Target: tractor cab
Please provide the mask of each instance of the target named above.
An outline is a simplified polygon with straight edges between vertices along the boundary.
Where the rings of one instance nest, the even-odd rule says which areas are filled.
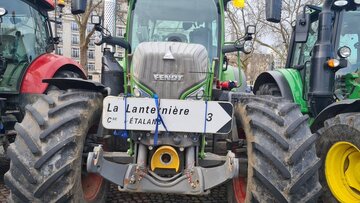
[[[189,0],[183,1],[176,1],[162,0],[158,1],[142,0],[135,3],[133,10],[132,25],[130,29],[129,41],[133,50],[142,42],[177,42],[199,44],[203,45],[207,50],[210,59],[218,56],[220,46],[218,37],[221,33],[220,16],[215,1],[204,0],[194,1]]]
[[[125,38],[113,37],[108,30],[114,24],[106,19],[114,19],[116,11],[105,12],[103,27],[99,16],[94,16],[92,21],[98,31],[97,44],[117,45],[127,49],[124,61],[125,68],[118,68],[122,71],[129,73],[130,78],[119,75],[119,78],[125,78],[124,84],[130,84],[131,88],[126,85],[122,92],[139,96],[152,97],[156,94],[162,98],[182,99],[197,98],[197,100],[212,99],[213,78],[217,79],[219,84],[217,89],[224,89],[238,91],[245,90],[246,84],[243,71],[237,67],[228,67],[228,61],[224,54],[232,52],[240,52],[249,53],[248,48],[252,48],[252,36],[255,30],[254,26],[246,31],[244,37],[229,45],[224,43],[225,33],[224,18],[227,5],[230,1],[200,0],[195,1],[189,0],[180,1],[172,0],[161,0],[157,1],[145,0],[129,1],[129,15],[127,19],[127,32]],[[105,76],[110,68],[105,68],[102,72]],[[109,87],[108,79],[101,82]],[[117,89],[116,85],[110,89]],[[239,1],[233,1],[234,5]],[[111,67],[106,64],[102,66]],[[159,61],[153,64],[152,61]]]
[[[333,23],[333,27],[331,36],[334,53],[333,60],[327,62],[332,66],[331,68],[336,72],[335,77],[335,96],[339,99],[344,99],[352,94],[347,94],[347,90],[345,82],[346,78],[353,78],[360,69],[360,28],[352,26],[359,20],[360,14],[360,8],[355,6],[351,8],[340,10],[341,9],[334,10],[335,17]],[[312,9],[309,13],[309,21],[306,30],[307,30],[305,40],[302,39],[302,29],[300,25],[296,25],[293,38],[294,43],[289,52],[290,56],[288,59],[286,67],[291,68],[298,68],[303,79],[304,84],[304,97],[306,100],[309,87],[311,71],[311,58],[318,38],[319,20],[319,14],[322,8],[318,8],[319,10]]]
[[[30,2],[15,0],[10,1],[6,0],[0,0],[0,93],[15,93],[19,91],[20,87],[20,82],[26,69],[32,61],[41,55],[48,52],[51,36],[50,29],[45,8]]]

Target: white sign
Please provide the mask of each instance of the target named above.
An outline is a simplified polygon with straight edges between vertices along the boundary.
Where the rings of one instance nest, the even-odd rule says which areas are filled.
[[[173,132],[212,133],[217,133],[224,134],[231,131],[232,123],[233,107],[231,103],[227,102],[220,102],[210,101],[206,103],[205,101],[180,100],[162,99],[159,100],[159,106],[158,111],[156,106],[155,99],[149,98],[137,98],[129,97],[129,98],[109,96],[104,99],[103,106],[103,118],[102,122],[104,127],[108,129],[127,130],[155,131],[156,125],[156,120],[159,112],[168,131]],[[160,123],[158,131],[166,131],[164,125]]]

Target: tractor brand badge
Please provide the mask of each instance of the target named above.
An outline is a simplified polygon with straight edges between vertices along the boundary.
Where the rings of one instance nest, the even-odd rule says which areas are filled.
[[[184,75],[178,74],[154,74],[153,77],[154,75],[154,80],[157,81],[182,81],[184,77]]]

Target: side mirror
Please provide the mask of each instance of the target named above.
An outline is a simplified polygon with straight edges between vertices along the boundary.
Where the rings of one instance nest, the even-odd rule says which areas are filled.
[[[101,17],[97,15],[92,15],[91,18],[91,24],[97,25],[101,25]]]
[[[72,0],[71,3],[71,12],[73,15],[77,15],[80,14],[85,13],[86,8],[87,4],[87,0]]]
[[[282,1],[280,0],[266,0],[266,17],[267,21],[275,23],[279,23],[281,21],[281,17]]]
[[[300,15],[299,15],[296,21],[295,32],[295,42],[300,43],[304,43],[307,41],[309,33],[310,25],[310,14],[308,13],[304,13]]]
[[[246,34],[248,35],[252,35],[256,33],[256,26],[254,25],[248,25],[246,28]]]

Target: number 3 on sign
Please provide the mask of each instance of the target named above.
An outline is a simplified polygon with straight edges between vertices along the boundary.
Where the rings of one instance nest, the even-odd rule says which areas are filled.
[[[207,115],[207,119],[205,119],[209,122],[212,121],[213,115],[213,113],[208,113]]]

